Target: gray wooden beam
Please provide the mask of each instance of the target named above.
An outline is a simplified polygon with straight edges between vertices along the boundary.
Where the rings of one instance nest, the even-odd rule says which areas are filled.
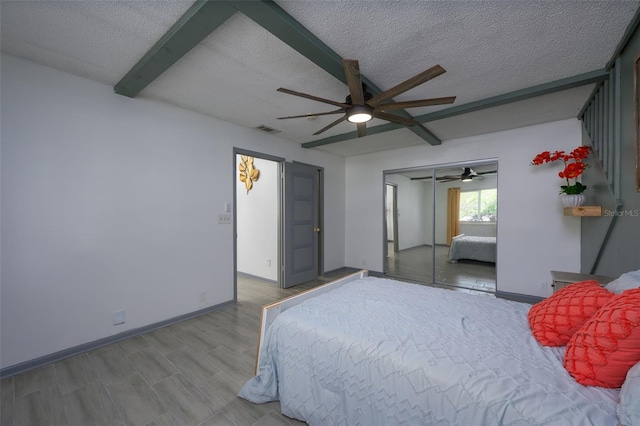
[[[305,148],[310,148],[327,145],[357,138],[357,131],[355,131],[337,135],[314,141],[303,143],[301,146]],[[373,135],[403,128],[411,129],[412,128],[400,124],[392,123],[385,124],[367,128],[367,135]],[[423,129],[430,133],[428,129]],[[433,135],[434,139],[435,135]]]
[[[604,81],[609,78],[609,71],[602,69],[554,81],[507,93],[477,101],[414,117],[415,120],[423,123],[451,117],[514,102],[523,100],[547,94]],[[304,148],[310,148],[327,145],[352,139],[355,132],[351,132],[301,144]],[[368,134],[375,134],[393,130],[404,126],[386,124],[367,129]]]
[[[532,98],[589,84],[598,83],[608,79],[608,70],[601,69],[541,84],[472,102],[415,117],[415,120],[421,122],[428,122],[451,117],[505,104]]]
[[[188,10],[132,68],[114,87],[114,91],[119,94],[130,97],[134,97],[147,86],[235,13],[236,11],[231,2],[197,0]]]

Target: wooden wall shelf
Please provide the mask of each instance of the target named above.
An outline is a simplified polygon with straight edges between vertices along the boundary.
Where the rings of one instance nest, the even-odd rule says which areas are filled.
[[[602,206],[580,206],[578,207],[564,207],[564,216],[577,216],[579,217],[584,216],[594,216],[592,217],[602,216]]]

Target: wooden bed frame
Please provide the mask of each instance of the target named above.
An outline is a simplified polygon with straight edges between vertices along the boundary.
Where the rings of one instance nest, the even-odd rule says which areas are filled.
[[[270,304],[262,305],[260,330],[255,369],[254,373],[257,375],[260,363],[260,359],[265,333],[279,314],[292,307],[306,300],[339,287],[349,282],[357,280],[369,275],[367,270],[362,270],[339,279],[299,293]]]

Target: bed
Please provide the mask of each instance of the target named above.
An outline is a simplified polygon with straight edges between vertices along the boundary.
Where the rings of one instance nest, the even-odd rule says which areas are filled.
[[[454,263],[462,259],[496,263],[496,237],[492,237],[470,236],[462,234],[454,237],[453,236],[449,252],[449,262]]]
[[[256,374],[239,392],[239,396],[257,404],[279,400],[284,415],[315,425],[576,425],[617,426],[616,406],[619,399],[619,390],[579,385],[563,367],[563,347],[545,347],[537,343],[528,326],[527,313],[531,305],[496,298],[371,277],[360,273],[320,288],[317,296],[310,292],[264,307]]]

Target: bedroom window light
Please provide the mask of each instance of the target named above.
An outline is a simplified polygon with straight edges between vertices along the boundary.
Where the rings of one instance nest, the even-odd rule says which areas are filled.
[[[497,218],[497,188],[486,189],[467,191],[460,193],[460,201],[459,218],[461,222],[496,222]]]

